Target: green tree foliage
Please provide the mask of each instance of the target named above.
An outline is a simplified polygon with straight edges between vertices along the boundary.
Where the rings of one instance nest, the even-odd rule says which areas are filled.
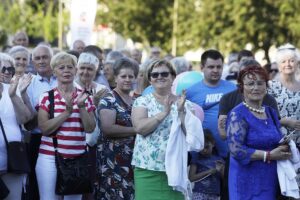
[[[152,46],[156,45],[162,47],[165,51],[171,51],[172,20],[172,10],[173,0],[165,0],[161,1],[151,0],[143,1],[145,0],[102,0],[98,1],[102,9],[99,10],[97,14],[97,22],[102,24],[106,24],[110,27],[115,31],[128,38],[132,38],[136,42],[141,42],[147,46]]]
[[[207,48],[217,48],[226,54],[232,51],[238,51],[245,48],[246,44],[251,44],[254,52],[259,49],[264,49],[266,59],[269,60],[268,53],[270,46],[290,42],[298,46],[300,45],[300,0],[294,0],[284,1],[274,0],[224,0],[220,1],[204,0],[178,0],[179,5],[178,14],[177,50],[179,55],[190,49],[196,49],[200,47]],[[131,38],[135,41],[142,42],[149,45],[159,45],[167,51],[170,50],[172,38],[172,24],[173,0],[158,1],[154,0],[145,1],[139,0],[100,0],[105,9],[100,9],[98,15],[98,22],[107,24],[123,36]]]
[[[230,0],[218,1],[202,0],[198,18],[200,23],[194,25],[195,29],[199,30],[200,39],[199,43],[205,47],[215,47],[226,53],[244,48],[246,44],[251,44],[254,51],[260,49],[264,49],[266,58],[269,62],[268,51],[272,45],[279,45],[286,42],[298,43],[300,24],[295,22],[295,19],[300,16],[296,9],[299,8],[299,1],[295,0],[289,1],[257,0]]]
[[[29,0],[24,0],[24,2],[8,0],[2,0],[0,6],[0,18],[1,22],[0,29],[4,30],[8,34],[13,34],[20,30],[26,31],[30,36],[43,38],[46,42],[53,42],[57,38],[58,24],[58,20],[57,16],[58,14],[58,10],[57,6],[58,0],[49,1]]]

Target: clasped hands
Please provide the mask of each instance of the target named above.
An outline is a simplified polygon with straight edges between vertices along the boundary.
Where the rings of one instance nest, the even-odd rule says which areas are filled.
[[[172,94],[168,95],[168,96],[164,101],[164,107],[165,107],[164,111],[167,115],[169,114],[171,110],[172,104],[176,103],[177,105],[177,109],[178,113],[181,113],[185,111],[184,104],[185,106],[186,98],[186,90],[183,90],[181,95],[179,96],[174,95]]]

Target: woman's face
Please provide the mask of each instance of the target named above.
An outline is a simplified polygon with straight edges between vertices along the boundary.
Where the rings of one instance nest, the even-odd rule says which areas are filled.
[[[28,64],[28,54],[25,52],[17,52],[13,55],[12,56],[14,59],[15,60],[16,72],[17,75],[21,75],[22,76],[25,72],[26,68]]]
[[[164,65],[161,66],[153,68],[152,72],[150,74],[150,82],[152,86],[156,89],[171,89],[172,83],[174,79],[174,77],[172,76],[170,71],[168,67]]]
[[[201,152],[200,151],[201,155],[208,156],[212,155],[212,153],[214,145],[211,141],[207,140],[206,139],[204,148]]]
[[[126,93],[129,93],[132,89],[132,85],[135,79],[134,72],[132,69],[128,68],[124,68],[120,70],[118,75],[116,76],[115,77],[116,84],[117,86],[115,87],[122,91]]]
[[[57,78],[57,80],[59,83],[63,83],[65,84],[69,83],[73,83],[74,78],[76,73],[76,69],[75,67],[71,61],[66,61],[62,62],[54,68],[54,74]]]
[[[81,82],[82,83],[87,84],[85,83],[89,84],[92,83],[92,82],[94,79],[96,75],[96,67],[94,65],[90,64],[79,64],[81,65],[77,67],[77,75],[79,78]]]
[[[283,74],[294,74],[296,72],[297,66],[297,60],[295,56],[296,55],[290,54],[286,54],[288,55],[283,56],[281,60],[279,61],[278,66],[279,71]]]
[[[243,93],[244,97],[247,102],[253,102],[262,101],[266,93],[267,88],[266,81],[260,75],[256,74],[248,74],[244,77],[243,82]]]
[[[111,82],[112,81],[114,80],[114,75],[113,68],[112,64],[105,64],[103,70],[105,78],[106,76],[107,81]]]
[[[0,70],[0,82],[6,83],[10,83],[11,80],[15,73],[15,69],[14,66],[12,66],[10,62],[6,61],[1,61]]]

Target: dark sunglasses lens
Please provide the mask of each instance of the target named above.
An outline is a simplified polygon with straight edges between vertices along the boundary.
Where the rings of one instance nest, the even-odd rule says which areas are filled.
[[[154,78],[158,78],[159,74],[160,73],[153,72],[155,73],[151,73],[151,77]]]
[[[162,71],[161,76],[165,78],[169,76],[169,72],[163,72]]]
[[[272,73],[273,72],[278,73],[278,70],[277,69],[273,69],[269,71]]]
[[[13,67],[4,67],[6,66],[2,67],[2,68],[1,72],[4,73],[5,71],[9,71],[8,72],[13,74],[13,76],[15,72],[15,68]]]

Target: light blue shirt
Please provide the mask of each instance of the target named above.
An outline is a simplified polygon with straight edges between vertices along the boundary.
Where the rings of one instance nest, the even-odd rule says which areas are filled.
[[[31,104],[34,109],[38,108],[39,100],[40,97],[43,93],[48,91],[56,87],[57,87],[57,82],[56,77],[52,76],[50,79],[50,82],[48,79],[37,74],[38,75],[34,76],[30,84],[27,89],[27,93],[29,97],[30,101]],[[39,129],[35,129],[31,132],[34,133],[40,133],[40,131]]]

